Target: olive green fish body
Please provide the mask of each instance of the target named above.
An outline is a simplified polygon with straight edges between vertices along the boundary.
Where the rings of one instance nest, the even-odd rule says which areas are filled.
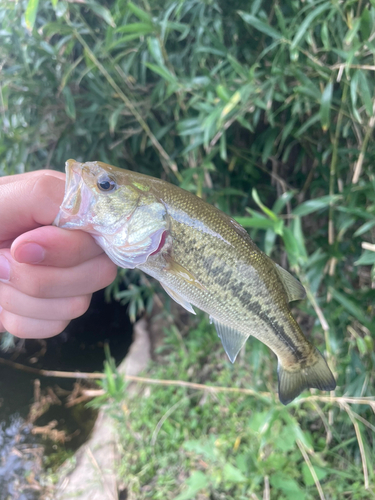
[[[289,301],[304,297],[302,285],[257,248],[245,230],[233,219],[194,195],[164,181],[97,162],[88,162],[82,165],[70,159],[67,163],[67,183],[65,199],[55,223],[61,227],[86,230],[92,234],[114,262],[123,267],[137,267],[158,280],[171,297],[193,314],[193,305],[208,313],[232,363],[249,336],[253,335],[273,350],[279,359],[279,399],[285,404],[295,398],[304,388],[313,387],[329,391],[335,387],[335,381],[324,359],[313,345],[307,341],[289,309]]]

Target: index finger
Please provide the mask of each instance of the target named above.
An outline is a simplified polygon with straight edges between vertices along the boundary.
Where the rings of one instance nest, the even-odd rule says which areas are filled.
[[[0,183],[0,211],[1,215],[0,238],[0,242],[5,241],[12,240],[22,233],[43,225],[51,225],[57,214],[64,195],[65,185],[65,175],[59,172],[48,170],[44,170],[3,179]]]

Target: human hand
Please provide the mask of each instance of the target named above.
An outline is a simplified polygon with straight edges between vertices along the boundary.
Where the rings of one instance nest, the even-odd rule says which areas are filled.
[[[50,170],[43,170],[34,172],[0,178],[0,332],[7,331],[18,337],[27,338],[42,338],[54,336],[63,331],[70,320],[83,314],[89,306],[92,293],[110,284],[116,276],[117,268],[103,252],[88,233],[61,229],[51,225],[57,214],[64,195],[65,174]]]

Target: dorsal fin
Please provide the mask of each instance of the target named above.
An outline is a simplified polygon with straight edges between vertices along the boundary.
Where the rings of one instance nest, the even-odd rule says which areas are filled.
[[[214,324],[218,335],[221,340],[226,353],[232,363],[234,363],[239,352],[245,343],[248,337],[231,327],[223,324],[211,316],[210,315],[210,319]]]
[[[280,278],[284,286],[289,302],[297,300],[303,300],[306,296],[306,292],[302,284],[287,271],[277,264],[276,263],[276,268]]]

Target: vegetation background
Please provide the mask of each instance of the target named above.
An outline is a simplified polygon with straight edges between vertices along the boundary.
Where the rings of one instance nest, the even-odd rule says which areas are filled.
[[[193,192],[236,218],[269,256],[296,274],[305,286],[309,297],[294,310],[306,334],[324,351],[339,383],[335,394],[306,394],[284,409],[275,398],[276,361],[268,349],[253,339],[237,364],[231,367],[208,320],[201,314],[182,335],[176,326],[167,333],[162,363],[151,367],[150,376],[247,389],[250,394],[151,386],[148,398],[124,402],[124,386],[106,381],[114,416],[120,421],[123,440],[123,463],[121,469],[129,498],[178,499],[367,499],[374,498],[375,406],[374,400],[375,186],[373,129],[375,122],[375,1],[259,0],[117,0],[98,3],[92,0],[2,0],[0,6],[1,121],[0,142],[0,176],[43,168],[63,169],[65,159],[98,160],[165,179]],[[153,282],[151,290],[138,273],[122,273],[108,293],[128,303],[133,319],[152,304],[154,293],[162,293]],[[124,293],[118,286],[123,279],[130,287]]]

